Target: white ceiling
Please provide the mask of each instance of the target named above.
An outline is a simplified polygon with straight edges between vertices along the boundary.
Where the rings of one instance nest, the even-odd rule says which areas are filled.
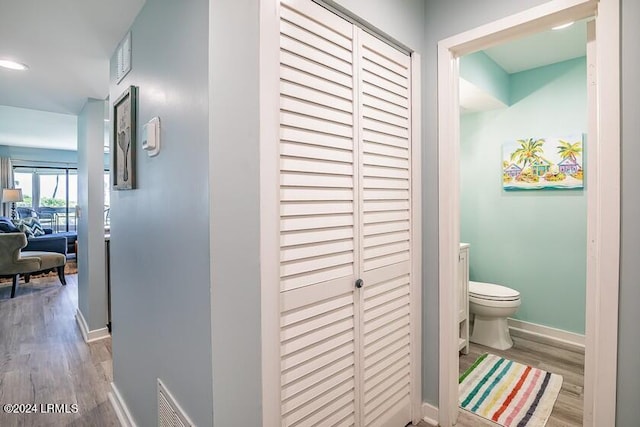
[[[26,64],[31,68],[23,73],[0,68],[0,105],[39,110],[57,113],[77,115],[88,97],[102,99],[107,96],[109,84],[109,59],[144,3],[143,0],[0,0],[0,57],[9,57]]]
[[[550,30],[487,49],[484,52],[508,73],[515,73],[575,58],[586,56],[586,21],[579,21],[570,27],[560,30]]]

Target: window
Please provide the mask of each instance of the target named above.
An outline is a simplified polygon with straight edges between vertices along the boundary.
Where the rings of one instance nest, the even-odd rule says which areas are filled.
[[[14,182],[15,188],[22,188],[23,200],[24,201],[15,203],[17,207],[23,207],[32,208],[32,199],[33,195],[32,188],[32,173],[28,173],[14,172]]]
[[[17,211],[21,217],[28,216],[35,212],[40,219],[41,224],[47,228],[51,228],[54,233],[77,230],[75,211],[75,207],[77,203],[77,170],[69,168],[41,167],[26,167],[20,166],[14,168],[14,177],[15,187],[23,189],[23,202],[17,205],[24,208]]]
[[[14,170],[14,180],[16,188],[21,188],[23,193],[23,202],[18,202],[16,206],[23,209],[17,211],[22,218],[34,212],[39,216],[42,226],[52,229],[54,233],[77,230],[76,211],[78,196],[78,183],[77,168],[71,168],[16,166]],[[104,170],[104,225],[107,230],[110,225],[110,194],[111,184],[109,170]]]
[[[38,213],[42,222],[49,223],[54,232],[69,231],[76,231],[76,226],[75,207],[77,204],[77,171],[69,169],[63,170],[50,169],[46,170],[37,170],[37,176],[39,183],[39,199],[34,208]]]

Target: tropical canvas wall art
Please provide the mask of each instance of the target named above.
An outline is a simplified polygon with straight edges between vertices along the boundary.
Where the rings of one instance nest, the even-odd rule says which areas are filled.
[[[570,189],[583,188],[583,141],[582,134],[574,134],[563,137],[526,138],[508,142],[503,144],[502,174],[504,190]]]

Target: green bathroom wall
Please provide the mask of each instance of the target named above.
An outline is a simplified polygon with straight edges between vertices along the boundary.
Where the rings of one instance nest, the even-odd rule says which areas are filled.
[[[505,104],[510,105],[510,75],[488,56],[484,52],[481,51],[460,57],[460,77],[487,91]]]
[[[470,243],[470,280],[502,284],[521,292],[522,305],[514,317],[521,320],[572,332],[584,334],[585,322],[586,252],[586,189],[580,190],[503,191],[502,186],[502,144],[510,140],[532,137],[561,136],[587,132],[586,61],[584,57],[510,75],[510,107],[500,110],[462,115],[461,121],[461,241]]]

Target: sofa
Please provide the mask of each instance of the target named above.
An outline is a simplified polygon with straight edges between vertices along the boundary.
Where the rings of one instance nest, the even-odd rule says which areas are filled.
[[[75,252],[75,243],[77,239],[77,232],[66,232],[53,234],[53,230],[49,228],[43,228],[45,234],[37,237],[29,237],[27,240],[27,245],[22,251],[56,252],[66,256]],[[0,216],[0,233],[13,232],[20,232],[14,225],[10,218]]]

